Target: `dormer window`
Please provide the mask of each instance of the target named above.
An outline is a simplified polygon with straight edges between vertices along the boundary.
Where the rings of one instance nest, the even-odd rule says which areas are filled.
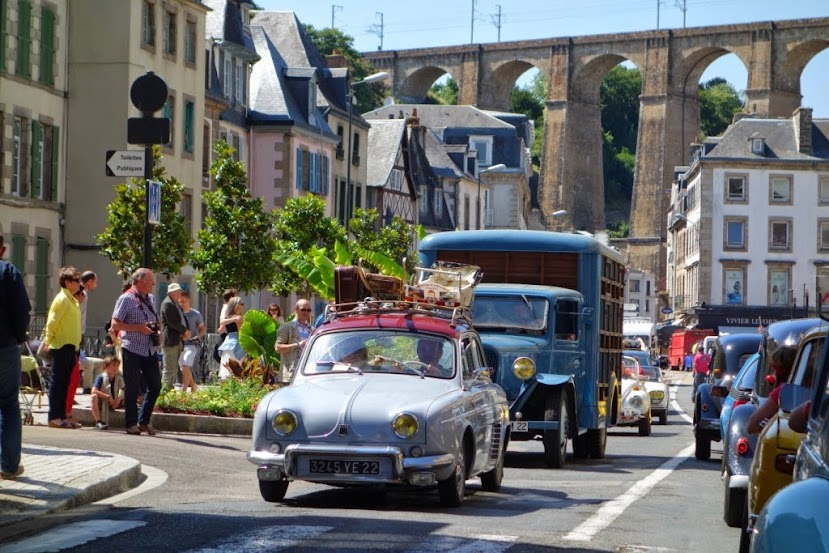
[[[764,138],[754,137],[750,138],[751,152],[757,155],[763,155],[765,148],[765,142]]]

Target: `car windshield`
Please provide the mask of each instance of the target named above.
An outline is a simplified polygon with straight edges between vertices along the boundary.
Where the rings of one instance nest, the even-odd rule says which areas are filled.
[[[743,368],[746,370],[741,370],[738,380],[732,385],[738,389],[750,390],[754,384],[759,356],[758,354],[753,354],[754,358],[753,360],[750,355],[748,362],[747,360],[748,365]]]
[[[660,381],[660,372],[658,368],[649,366],[640,366],[640,372],[646,381],[655,382]]]
[[[454,347],[451,340],[438,335],[378,330],[362,330],[360,331],[337,332],[319,335],[311,342],[309,354],[302,369],[303,375],[319,375],[351,372],[361,374],[387,373],[404,374],[440,378],[451,378],[454,374]]]
[[[640,376],[636,374],[642,375],[642,369],[636,359],[632,357],[622,357],[622,375],[624,379],[638,380]]]
[[[479,328],[503,328],[536,331],[545,331],[549,306],[547,299],[521,295],[519,296],[475,296],[473,309],[474,325]]]
[[[635,358],[641,366],[650,365],[654,365],[648,352],[641,350],[624,350],[623,355]]]

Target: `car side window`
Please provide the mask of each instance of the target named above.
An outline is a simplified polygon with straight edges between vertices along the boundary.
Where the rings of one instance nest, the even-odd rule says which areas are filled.
[[[468,336],[463,338],[461,342],[463,354],[462,364],[463,376],[464,379],[472,378],[475,370],[484,366],[480,348],[480,343],[474,337]]]
[[[800,357],[794,371],[792,383],[811,388],[814,380],[815,370],[818,361],[817,357],[822,350],[823,342],[823,338],[817,338],[808,342],[802,346]]]

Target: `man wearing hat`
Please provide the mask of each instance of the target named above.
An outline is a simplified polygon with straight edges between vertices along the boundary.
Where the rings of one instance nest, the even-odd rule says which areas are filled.
[[[163,355],[163,366],[161,382],[162,393],[174,387],[178,373],[178,360],[183,350],[183,341],[190,338],[190,334],[185,316],[178,303],[181,293],[181,287],[178,283],[174,282],[167,287],[167,294],[160,307],[160,318],[162,335]]]

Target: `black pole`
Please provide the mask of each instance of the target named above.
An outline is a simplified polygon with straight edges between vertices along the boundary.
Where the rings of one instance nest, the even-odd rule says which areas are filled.
[[[149,221],[150,201],[150,180],[152,179],[153,157],[153,152],[152,145],[146,144],[145,149],[144,180],[145,188],[145,212],[144,225],[143,248],[143,267],[152,269],[152,247],[151,243],[152,237],[152,227]]]

